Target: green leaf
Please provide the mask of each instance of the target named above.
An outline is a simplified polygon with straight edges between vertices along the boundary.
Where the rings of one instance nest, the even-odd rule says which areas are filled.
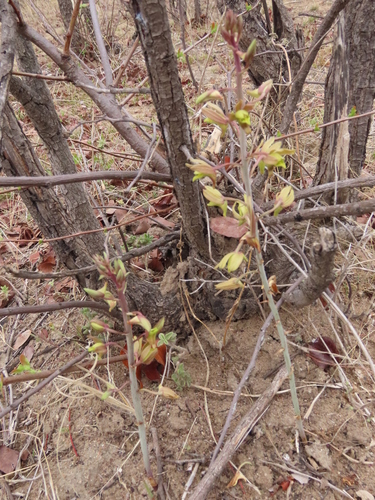
[[[218,26],[218,24],[216,23],[212,23],[211,26],[211,34],[213,35],[217,32]]]
[[[111,394],[110,395],[110,391],[106,391],[102,394],[101,399],[101,400],[105,401]]]
[[[356,116],[357,113],[356,106],[353,106],[350,111],[348,116],[351,117]]]
[[[246,3],[246,11],[248,12],[252,10],[252,5]]]

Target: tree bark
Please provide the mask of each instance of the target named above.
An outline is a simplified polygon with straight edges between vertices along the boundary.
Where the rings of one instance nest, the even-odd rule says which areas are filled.
[[[261,7],[260,2],[245,2],[245,0],[217,0],[217,4],[221,13],[224,12],[224,8],[231,9],[237,14],[244,11],[243,18],[243,30],[240,42],[241,51],[246,51],[250,44],[255,39],[257,43],[257,53],[261,55],[255,57],[250,66],[248,72],[257,87],[271,78],[274,82],[289,81],[289,76],[286,61],[283,53],[281,49],[273,44],[265,19],[261,13]],[[282,0],[273,0],[274,31],[278,37],[278,43],[283,43],[286,49],[291,63],[292,77],[297,73],[302,62],[302,53],[295,50],[299,48],[301,39],[299,31],[295,31],[293,25],[293,20],[289,12],[283,4]],[[246,8],[247,3],[251,4],[260,4],[249,12]],[[281,96],[277,97],[276,90],[272,98],[280,100]]]
[[[49,187],[35,187],[20,192],[21,197],[45,238],[54,238],[76,232],[77,228],[53,189]],[[9,104],[5,108],[3,135],[3,158],[2,167],[7,176],[19,176],[23,175],[34,176],[46,175],[37,157],[30,143],[24,134]],[[52,242],[51,245],[58,257],[70,270],[87,265],[92,264],[92,254],[86,240],[83,236]],[[86,286],[85,278],[80,275],[79,280],[81,285]],[[98,248],[95,243],[93,248]]]
[[[108,94],[100,93],[95,90],[95,85],[73,61],[71,57],[65,57],[47,40],[29,26],[25,25],[18,27],[19,33],[36,45],[52,59],[75,85],[82,88],[98,107],[104,115],[114,120],[120,120],[126,117],[112,94]],[[132,148],[144,158],[148,150],[148,145],[132,127],[127,122],[117,121],[112,125],[129,144]],[[161,173],[169,173],[168,163],[156,151],[150,162],[150,166],[155,170]]]
[[[194,156],[194,150],[191,135],[189,120],[181,83],[178,74],[177,61],[172,41],[166,7],[164,0],[159,1],[151,0],[132,0],[132,9],[148,72],[152,96],[162,131],[175,190],[179,204],[183,221],[184,231],[192,249],[198,252],[203,257],[208,256],[205,225],[203,221],[203,211],[198,183],[193,183],[193,173],[186,166],[187,159],[183,149],[187,149],[190,155]]]
[[[10,83],[10,91],[14,96],[24,107],[26,112],[44,143],[48,152],[54,174],[76,174],[77,170],[66,139],[49,90],[44,80],[29,77],[25,81],[13,76]],[[69,214],[72,226],[68,232],[80,232],[100,227],[82,184],[71,186],[62,186],[63,201],[61,201]],[[22,71],[32,73],[41,73],[40,67],[31,43],[17,33],[16,40],[16,54],[19,66]],[[103,233],[82,235],[82,239],[86,248],[91,250],[91,253],[87,251],[83,253],[81,258],[77,253],[77,267],[91,263],[91,256],[96,253],[102,253],[104,249],[104,237]]]
[[[326,289],[334,280],[333,266],[335,253],[337,248],[335,234],[330,230],[324,227],[319,229],[320,241],[313,242],[311,254],[311,268],[308,275],[296,289],[288,295],[286,302],[296,307],[300,308],[305,307],[319,298]]]
[[[375,96],[375,25],[367,20],[375,18],[375,3],[371,0],[352,0],[347,6],[340,16],[335,48],[326,82],[324,123],[346,116],[354,108],[359,115],[372,109]],[[314,185],[357,177],[361,174],[366,153],[366,145],[372,119],[370,116],[329,126],[323,129],[323,133]],[[349,191],[343,191],[337,196],[337,201],[341,203],[347,202],[349,197]],[[325,201],[332,202],[333,198],[331,194]]]
[[[348,114],[348,102],[349,72],[347,43],[345,29],[345,18],[344,13],[341,13],[338,25],[338,30],[334,52],[326,81],[325,92],[325,102],[324,121],[325,123],[342,118]],[[314,180],[314,185],[325,184],[337,180],[345,180],[348,174],[349,132],[349,122],[345,121],[344,122],[329,126],[323,129],[319,158],[316,174]],[[346,193],[341,191],[337,200],[343,204],[346,200]],[[324,197],[327,202],[331,202],[334,194],[330,193]]]

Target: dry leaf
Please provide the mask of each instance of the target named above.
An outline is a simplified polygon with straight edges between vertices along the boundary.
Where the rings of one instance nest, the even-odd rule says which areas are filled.
[[[148,219],[144,219],[142,220],[141,220],[134,232],[135,235],[138,235],[146,233],[150,229],[151,225]]]
[[[13,472],[15,470],[18,460],[19,454],[20,453],[15,450],[12,449],[5,446],[0,446],[0,471],[1,471],[6,474]]]
[[[28,339],[30,336],[32,332],[29,329],[18,335],[13,346],[13,349],[16,350],[20,348]]]
[[[37,263],[39,261],[40,255],[39,251],[34,251],[29,257],[29,261],[33,264]]]
[[[157,222],[163,226],[172,229],[175,227],[175,223],[164,218],[159,216],[156,216],[151,219],[152,222]]]
[[[247,232],[247,228],[244,226],[239,226],[237,220],[233,218],[227,217],[217,217],[210,219],[210,223],[211,229],[215,232],[224,236],[239,239]]]
[[[325,370],[331,366],[335,365],[334,359],[337,359],[338,362],[340,360],[333,355],[340,354],[333,340],[325,336],[323,336],[308,344],[310,345],[308,346],[309,352],[309,356],[316,365]]]
[[[292,478],[297,481],[301,484],[307,484],[309,482],[309,478],[305,475],[298,473],[294,473],[290,476],[294,477]]]
[[[33,357],[34,353],[34,346],[30,344],[26,346],[22,353],[30,362]]]
[[[43,273],[48,273],[52,272],[54,267],[56,263],[56,261],[54,253],[52,249],[50,249],[43,257],[43,258],[42,262],[38,265],[38,270]]]

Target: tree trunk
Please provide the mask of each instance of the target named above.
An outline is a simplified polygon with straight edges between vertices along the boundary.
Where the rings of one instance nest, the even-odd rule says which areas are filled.
[[[244,11],[243,20],[244,25],[240,43],[241,50],[246,51],[250,44],[255,39],[257,42],[257,53],[265,53],[255,57],[250,66],[248,73],[257,86],[270,79],[276,82],[289,81],[289,75],[284,55],[281,49],[273,44],[270,32],[269,34],[266,20],[261,13],[261,3],[252,1],[248,4],[258,4],[258,6],[247,12],[245,0],[217,0],[217,4],[220,12],[224,12],[224,8],[231,9],[237,14]],[[298,71],[302,61],[302,53],[295,50],[299,47],[301,39],[300,32],[295,31],[293,25],[293,20],[289,12],[283,4],[282,0],[272,0],[273,9],[274,31],[278,37],[278,43],[283,43],[288,51],[288,56],[291,63],[292,79]],[[274,93],[274,98],[276,98],[276,93]]]
[[[56,194],[53,188],[34,187],[20,192],[21,197],[45,238],[54,238],[70,234],[80,230],[68,213]],[[5,108],[3,135],[3,158],[2,167],[7,176],[38,176],[46,174],[27,138],[24,134],[9,104]],[[86,240],[83,236],[51,242],[53,248],[60,261],[64,263],[69,269],[74,269],[92,264],[92,254]],[[80,275],[79,280],[81,285],[86,286],[84,277]],[[92,248],[97,248],[97,244]]]
[[[326,80],[324,121],[325,123],[342,118],[348,114],[348,99],[349,75],[348,54],[345,27],[345,17],[342,11],[338,25],[338,30],[334,52],[328,74]],[[318,165],[316,175],[314,181],[315,185],[328,183],[337,180],[345,180],[348,174],[349,132],[349,122],[345,121],[323,129]],[[341,191],[337,200],[341,203],[345,203],[346,193]],[[325,197],[327,202],[332,200],[333,194],[331,193]]]
[[[77,170],[66,139],[65,139],[60,121],[55,109],[51,95],[45,81],[40,79],[32,78],[27,78],[27,82],[13,76],[10,83],[10,91],[14,96],[24,107],[27,114],[33,123],[39,135],[45,144],[50,158],[52,170],[55,175],[62,174],[76,173]],[[77,184],[73,186],[62,186],[63,201],[72,223],[72,228],[66,233],[86,231],[100,227],[86,194],[83,185]],[[31,43],[17,34],[16,39],[16,55],[20,69],[25,72],[40,73],[40,67]],[[102,253],[104,248],[104,235],[99,233],[85,235],[81,237],[85,245],[91,252],[84,252],[81,257],[77,254],[77,267],[88,265],[92,262],[91,256],[96,253]]]
[[[192,249],[196,251],[202,256],[208,256],[205,225],[203,221],[203,213],[202,204],[198,183],[192,183],[193,173],[186,166],[187,159],[183,149],[187,150],[190,155],[194,154],[187,110],[185,103],[182,87],[178,74],[177,61],[172,41],[166,7],[164,0],[157,2],[153,0],[132,0],[132,9],[138,33],[142,46],[148,72],[152,96],[162,131],[177,198],[179,202],[185,233]]]
[[[200,0],[194,0],[194,20],[195,24],[201,24],[202,19],[201,8]]]
[[[344,117],[354,108],[359,115],[372,109],[375,96],[375,24],[367,21],[375,18],[375,3],[371,0],[352,0],[341,14],[332,63],[326,80],[324,121],[326,122]],[[346,178],[357,177],[361,174],[366,153],[366,146],[371,123],[373,118],[371,116],[333,125],[324,129],[316,175],[314,181],[315,185],[322,184],[336,180],[345,180]],[[344,191],[337,197],[340,203],[348,202],[348,193]],[[327,201],[333,201],[331,196]]]

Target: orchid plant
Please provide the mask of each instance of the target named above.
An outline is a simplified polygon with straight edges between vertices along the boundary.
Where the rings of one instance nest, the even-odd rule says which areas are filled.
[[[223,137],[230,126],[240,145],[240,165],[245,192],[243,200],[233,199],[222,194],[217,188],[217,174],[222,165],[212,166],[202,159],[192,159],[187,165],[194,173],[194,180],[199,180],[206,177],[212,182],[212,186],[206,183],[203,187],[203,194],[210,206],[217,207],[222,211],[223,217],[228,217],[229,210],[239,226],[245,227],[236,249],[224,256],[218,264],[217,268],[226,270],[230,273],[234,273],[252,257],[247,256],[255,251],[255,258],[263,289],[276,324],[283,350],[285,362],[289,373],[290,385],[298,429],[302,440],[307,441],[302,423],[293,370],[290,359],[286,337],[273,296],[277,288],[274,277],[267,279],[263,261],[258,228],[258,220],[260,216],[255,213],[249,172],[254,172],[257,167],[262,175],[266,170],[270,178],[275,168],[285,168],[285,156],[295,151],[283,147],[282,141],[272,136],[255,147],[250,144],[250,154],[248,150],[249,135],[252,131],[250,115],[256,104],[264,99],[272,88],[272,81],[265,82],[258,88],[243,95],[243,76],[255,56],[256,48],[254,40],[245,53],[241,51],[239,45],[243,24],[241,16],[236,16],[232,11],[228,11],[221,32],[223,37],[233,54],[236,79],[236,104],[234,110],[228,109],[228,100],[224,92],[216,89],[209,90],[197,98],[197,104],[204,104],[202,112],[205,116],[205,122],[220,127]],[[276,196],[272,211],[275,217],[284,209],[290,206],[294,200],[293,188],[286,186]],[[231,290],[244,287],[241,276],[246,276],[246,272],[239,277],[233,277],[215,286],[219,290]],[[218,103],[224,103],[225,112]]]

